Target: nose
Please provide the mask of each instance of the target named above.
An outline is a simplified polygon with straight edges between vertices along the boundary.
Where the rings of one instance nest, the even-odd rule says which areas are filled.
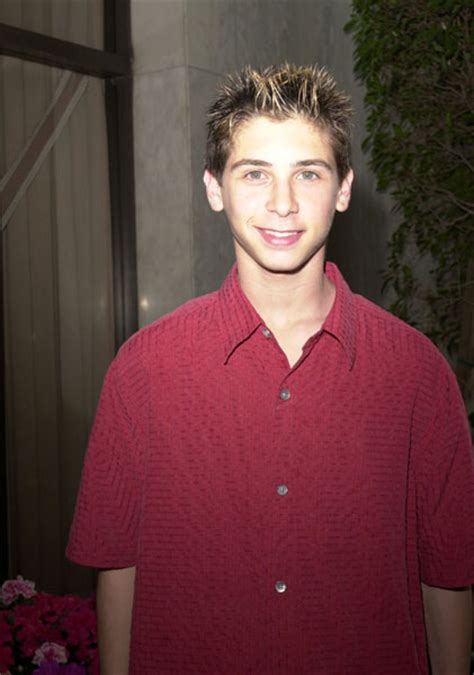
[[[292,213],[296,213],[298,210],[298,204],[291,183],[287,180],[277,180],[275,179],[271,186],[271,190],[267,204],[267,208],[269,211],[277,213],[281,217],[285,217]]]

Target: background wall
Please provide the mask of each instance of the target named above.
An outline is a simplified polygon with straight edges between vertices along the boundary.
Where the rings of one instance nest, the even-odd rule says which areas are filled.
[[[132,23],[135,60],[135,121],[137,222],[140,325],[145,324],[191,297],[217,288],[230,266],[234,255],[224,215],[209,211],[201,181],[205,138],[205,112],[223,75],[247,64],[261,66],[286,60],[300,64],[318,62],[331,70],[342,88],[352,95],[356,110],[354,150],[355,187],[349,212],[336,216],[330,243],[330,257],[338,263],[353,289],[381,303],[381,271],[384,265],[385,247],[393,221],[388,198],[375,192],[374,180],[359,147],[364,133],[363,90],[353,77],[352,40],[342,30],[350,15],[350,0],[132,0]]]

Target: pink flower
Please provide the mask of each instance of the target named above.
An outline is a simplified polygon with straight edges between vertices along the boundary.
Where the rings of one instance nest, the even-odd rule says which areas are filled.
[[[0,588],[0,675],[10,675],[8,668],[17,665],[15,659],[19,659],[22,664],[28,662],[27,671],[31,672],[30,668],[35,667],[34,673],[40,675],[99,675],[99,664],[97,650],[95,599],[93,594],[85,598],[75,595],[57,596],[41,592],[36,593],[32,582],[25,581],[20,577],[15,580],[9,580]]]
[[[9,646],[0,644],[0,673],[7,672],[10,665],[13,665],[13,657],[11,648]]]
[[[45,662],[67,663],[68,657],[69,655],[67,649],[62,645],[52,642],[45,642],[36,650],[32,661],[35,665],[39,665]]]
[[[5,643],[12,642],[13,638],[10,624],[7,619],[3,611],[0,610],[0,645]]]
[[[83,600],[80,605],[76,600],[76,607],[74,611],[70,611],[62,620],[61,627],[67,636],[67,640],[68,644],[77,645],[85,645],[89,642],[95,642],[96,638],[96,619],[94,611],[91,607],[86,605]]]
[[[96,648],[92,653],[92,659],[88,669],[89,675],[100,675],[100,665],[98,651]]]
[[[9,605],[21,595],[25,598],[31,598],[36,594],[34,582],[22,579],[24,578],[19,575],[16,579],[8,580],[4,582],[0,589],[0,598],[5,605]]]

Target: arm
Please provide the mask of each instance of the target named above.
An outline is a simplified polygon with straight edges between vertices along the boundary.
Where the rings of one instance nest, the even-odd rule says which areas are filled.
[[[133,600],[134,592],[135,567],[101,570],[98,575],[97,598],[98,637],[101,675],[128,675],[130,636]]]
[[[422,583],[422,590],[429,656],[433,675],[465,675],[469,674],[472,632],[472,592],[470,586],[457,589],[447,589],[428,586]]]

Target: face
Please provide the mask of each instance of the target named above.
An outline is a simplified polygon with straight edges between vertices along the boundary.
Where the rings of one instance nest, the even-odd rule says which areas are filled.
[[[280,273],[294,273],[324,258],[324,249],[335,211],[344,211],[348,208],[352,179],[352,171],[339,183],[333,151],[325,133],[299,116],[281,121],[275,121],[263,116],[258,116],[246,122],[236,132],[220,183],[213,175],[206,171],[204,177],[209,204],[216,211],[225,210],[232,231],[238,264],[256,266],[269,272]]]

